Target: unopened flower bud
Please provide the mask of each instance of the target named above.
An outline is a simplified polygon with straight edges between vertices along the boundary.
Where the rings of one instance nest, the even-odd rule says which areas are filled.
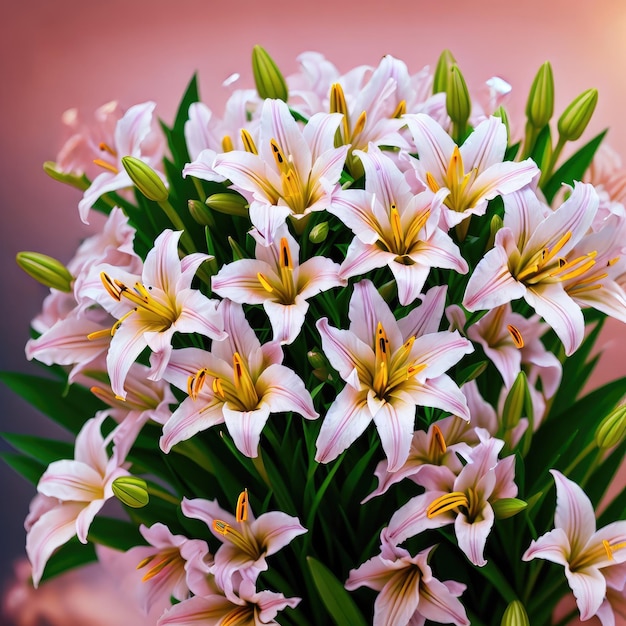
[[[19,252],[16,256],[16,261],[20,268],[40,283],[48,287],[56,289],[63,292],[71,292],[74,278],[67,268],[60,262],[52,257],[36,252]]]
[[[55,162],[50,161],[46,161],[43,165],[44,172],[54,180],[67,184],[84,191],[90,186],[90,182],[84,175],[78,176],[74,174],[63,172],[57,169]]]
[[[507,607],[503,615],[501,622],[501,626],[530,626],[529,619],[524,606],[519,600],[513,600]]]
[[[510,123],[507,111],[501,104],[493,113],[493,116],[498,118],[502,121],[505,126],[507,134],[507,143],[510,138]]]
[[[198,200],[192,200],[188,200],[188,210],[194,221],[201,225],[205,226],[214,224],[214,221],[207,206],[202,202]]]
[[[149,496],[145,480],[135,476],[123,476],[114,480],[112,484],[112,489],[116,498],[126,505],[132,508],[141,508],[147,505],[149,501]]]
[[[507,395],[502,412],[502,424],[505,430],[512,430],[519,422],[525,408],[531,407],[527,381],[525,373],[520,371]]]
[[[257,45],[253,47],[252,60],[252,66],[254,78],[258,94],[263,99],[267,98],[278,99],[286,102],[288,98],[288,90],[286,82],[282,74],[273,60],[262,46]]]
[[[236,193],[223,192],[210,195],[205,201],[207,206],[216,211],[221,213],[246,217],[248,214],[248,201],[242,196]]]
[[[446,106],[447,112],[452,121],[460,127],[464,128],[470,116],[471,110],[471,102],[469,92],[464,78],[460,70],[455,63],[450,67],[447,87]]]
[[[485,249],[490,250],[494,245],[496,233],[503,227],[503,219],[498,214],[494,214],[490,221],[490,230],[489,237]]]
[[[517,514],[528,507],[527,502],[517,498],[502,498],[492,503],[492,508],[497,519],[507,519]]]
[[[326,367],[327,363],[326,359],[322,353],[315,349],[307,352],[307,358],[310,364],[313,368],[317,368]]]
[[[558,131],[561,138],[568,141],[575,141],[580,137],[586,128],[594,112],[598,99],[598,93],[597,89],[588,89],[573,100],[560,117],[558,121]]]
[[[169,193],[164,183],[159,176],[151,167],[141,160],[135,157],[129,156],[124,156],[121,160],[123,166],[134,184],[144,196],[150,200],[157,202],[163,202],[168,199]]]
[[[552,69],[549,62],[545,62],[540,68],[532,84],[526,107],[526,115],[530,124],[537,129],[540,129],[547,125],[553,114],[554,106],[554,83]]]
[[[595,434],[595,443],[601,449],[607,449],[619,444],[623,440],[626,435],[626,405],[620,404],[610,413],[602,421],[597,428]]]
[[[309,234],[309,239],[311,243],[317,244],[321,243],[325,241],[328,235],[329,231],[329,225],[326,221],[318,224],[312,228]]]
[[[456,64],[456,60],[450,51],[446,49],[441,53],[435,70],[433,84],[433,94],[439,93],[447,91],[448,78],[450,73],[450,69],[453,64]]]

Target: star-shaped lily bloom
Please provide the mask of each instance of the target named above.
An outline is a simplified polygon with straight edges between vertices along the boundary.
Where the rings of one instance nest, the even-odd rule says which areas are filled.
[[[340,187],[339,182],[347,151],[346,145],[335,149],[334,138],[341,119],[341,115],[315,114],[302,130],[292,116],[285,102],[268,99],[263,104],[260,121],[258,146],[249,146],[251,152],[235,150],[219,155],[215,160],[213,170],[231,181],[232,187],[248,199],[251,222],[270,243],[277,229],[289,216],[297,222],[313,211],[323,210],[331,206]]]
[[[88,214],[89,210],[102,194],[134,186],[133,182],[123,166],[121,159],[126,156],[131,156],[140,159],[158,172],[160,163],[163,153],[164,140],[161,134],[153,129],[153,114],[156,104],[152,101],[130,107],[117,123],[114,135],[114,145],[101,144],[101,149],[106,153],[106,157],[94,161],[96,165],[102,166],[103,172],[97,176],[86,190],[78,206],[81,219],[84,223],[88,223]],[[159,174],[165,183],[165,178]]]
[[[427,620],[437,623],[450,623],[459,626],[470,626],[464,607],[458,599],[465,589],[465,585],[452,580],[443,582],[434,577],[428,560],[433,547],[427,548],[413,557],[405,550],[396,546],[391,546],[383,544],[381,553],[364,563],[358,568],[351,571],[345,586],[349,591],[365,585],[379,592],[374,605],[373,626],[423,626]]]
[[[568,254],[587,232],[594,218],[598,205],[598,195],[590,184],[576,183],[570,197],[560,207],[553,211],[541,203],[530,187],[504,197],[505,209],[503,226],[496,234],[494,246],[478,264],[469,280],[462,304],[470,311],[491,309],[522,297],[554,330],[563,343],[568,357],[576,350],[582,341],[584,333],[584,320],[580,307],[565,290],[564,283],[583,274],[595,265],[596,250],[568,260]]]
[[[300,602],[300,598],[285,598],[284,594],[267,591],[255,592],[254,584],[247,581],[242,581],[236,597],[227,597],[217,585],[213,585],[212,592],[201,596],[197,595],[174,606],[163,614],[157,622],[157,626],[189,626],[193,624],[201,624],[205,626],[280,626],[275,619],[279,612],[288,607],[295,608]]]
[[[322,339],[322,348],[332,365],[347,384],[330,407],[325,417],[317,441],[316,461],[325,463],[333,460],[364,432],[370,422],[374,419],[388,462],[388,471],[396,471],[404,464],[408,456],[414,429],[416,406],[428,406],[438,408],[470,420],[465,398],[452,379],[444,373],[465,355],[473,351],[471,343],[456,332],[434,332],[416,337],[415,324],[411,315],[397,321],[388,306],[370,281],[364,280],[355,284],[349,308],[350,330],[341,330],[330,327],[326,317],[316,323]]]
[[[262,304],[271,324],[273,332],[273,340],[285,344],[290,344],[296,339],[304,322],[309,307],[307,299],[320,292],[346,284],[346,280],[339,278],[339,265],[324,256],[315,256],[300,264],[298,263],[299,247],[296,241],[290,234],[285,224],[277,229],[275,238],[269,246],[257,232],[251,232],[257,241],[255,252],[257,259],[241,259],[222,267],[218,274],[212,277],[212,290],[219,295],[238,303],[255,304]]]
[[[214,342],[210,352],[195,348],[187,348],[174,351],[164,374],[165,379],[189,394],[164,425],[160,446],[167,454],[175,444],[188,439],[198,432],[224,422],[237,448],[248,457],[256,457],[261,432],[270,414],[291,411],[297,412],[308,420],[317,418],[311,397],[302,380],[290,369],[282,364],[283,353],[278,341],[261,345],[246,319],[241,305],[224,299],[219,310],[223,317],[227,339]]]
[[[216,538],[222,542],[215,554],[212,572],[218,585],[223,589],[228,597],[232,597],[237,582],[240,578],[255,583],[259,573],[268,569],[266,558],[277,552],[287,545],[296,537],[307,532],[298,519],[279,511],[267,512],[255,519],[248,501],[248,490],[240,493],[235,516],[221,508],[216,500],[211,501],[200,499],[189,500],[184,498],[181,504],[183,514],[187,517],[200,520],[206,524]]]
[[[420,180],[434,192],[444,188],[450,191],[444,202],[445,208],[442,217],[447,228],[451,228],[472,215],[481,215],[485,213],[488,201],[499,195],[504,195],[518,190],[529,184],[540,172],[531,158],[521,162],[503,161],[507,145],[506,127],[499,118],[491,117],[479,124],[460,148],[440,125],[426,114],[403,116],[414,138],[419,160],[412,163]]]
[[[122,303],[126,310],[111,329],[112,337],[107,357],[107,366],[113,392],[122,398],[126,397],[124,383],[129,369],[143,350],[148,347],[159,356],[159,362],[151,376],[155,380],[161,378],[172,350],[171,340],[174,333],[198,333],[216,340],[225,338],[221,316],[217,311],[217,301],[209,299],[198,290],[190,288],[193,278],[199,266],[209,257],[200,253],[189,254],[180,261],[178,253],[178,242],[182,233],[166,230],[156,239],[153,249],[147,255],[141,277],[136,277],[133,285],[128,286],[116,277],[114,268],[109,273],[101,272],[102,282],[112,299],[109,306],[112,312],[118,310],[118,305]]]
[[[579,486],[556,470],[550,470],[555,482],[557,496],[554,529],[545,534],[531,544],[522,557],[524,561],[541,558],[564,566],[566,577],[576,599],[582,621],[588,620],[598,612],[606,595],[607,585],[604,570],[626,562],[626,521],[617,521],[597,530],[594,510],[590,500]]]
[[[55,550],[74,536],[82,543],[87,543],[87,535],[93,519],[109,498],[113,497],[112,483],[117,478],[128,475],[124,463],[127,447],[114,445],[112,456],[108,456],[107,447],[116,435],[115,429],[105,439],[100,432],[106,414],[101,414],[86,422],[76,438],[74,460],[58,460],[50,464],[40,479],[37,488],[38,493],[48,497],[47,504],[27,533],[26,550],[33,569],[33,585],[37,587],[47,562]]]
[[[498,455],[505,442],[490,437],[486,431],[478,430],[481,442],[466,455],[467,463],[456,477],[448,467],[428,466],[419,473],[419,483],[426,488],[426,492],[411,499],[393,515],[387,528],[382,531],[383,540],[394,546],[428,529],[437,528],[453,523],[459,547],[474,565],[481,567],[488,563],[484,557],[484,548],[495,519],[492,503],[500,499],[516,497],[517,487],[514,481],[514,455],[498,461]]]
[[[434,195],[428,191],[414,194],[404,176],[391,159],[371,144],[368,152],[355,151],[365,170],[365,190],[344,190],[329,210],[347,225],[356,235],[348,250],[345,260],[341,267],[341,275],[346,278],[367,273],[371,270],[386,266],[390,268],[396,280],[399,302],[404,305],[412,303],[420,293],[432,267],[451,269],[463,274],[469,270],[457,247],[446,233],[438,227],[441,204],[447,194],[445,190]]]

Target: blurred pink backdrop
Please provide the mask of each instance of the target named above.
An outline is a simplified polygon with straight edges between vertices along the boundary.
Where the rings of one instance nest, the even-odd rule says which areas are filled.
[[[598,87],[601,98],[587,138],[610,125],[608,142],[626,158],[626,73],[626,3],[622,0],[574,3],[570,0],[528,0],[518,3],[489,0],[474,1],[374,0],[317,0],[311,4],[284,0],[223,3],[206,0],[110,0],[100,3],[77,0],[23,0],[4,4],[0,24],[1,89],[0,94],[0,164],[0,264],[4,291],[0,332],[0,369],[33,370],[22,355],[30,320],[38,311],[46,291],[20,272],[13,261],[19,250],[37,250],[67,261],[88,231],[79,221],[76,208],[79,193],[49,180],[40,168],[43,161],[54,158],[61,141],[61,113],[75,106],[88,117],[97,106],[116,98],[125,106],[152,99],[158,102],[157,113],[169,123],[192,72],[199,72],[202,99],[219,112],[227,95],[220,83],[233,72],[241,72],[241,85],[251,86],[250,54],[253,44],[263,44],[287,75],[297,69],[295,57],[305,50],[320,50],[343,71],[360,64],[376,65],[382,55],[389,53],[405,61],[412,73],[436,61],[442,49],[451,48],[472,88],[496,74],[513,83],[514,90],[510,107],[514,117],[522,113],[531,80],[542,61],[552,62],[557,89],[557,114],[576,95],[588,87]],[[22,522],[34,489],[0,462],[0,475],[4,503],[0,531],[0,574],[10,573],[9,562],[23,553],[24,537]],[[0,386],[0,430],[63,435],[14,395]],[[594,384],[626,374],[623,348],[626,330],[621,324],[609,322],[601,340],[604,350]]]

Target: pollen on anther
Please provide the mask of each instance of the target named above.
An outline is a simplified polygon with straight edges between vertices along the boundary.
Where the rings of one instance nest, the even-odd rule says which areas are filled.
[[[523,337],[519,329],[514,326],[510,324],[506,326],[516,348],[520,349],[524,347],[524,342]]]

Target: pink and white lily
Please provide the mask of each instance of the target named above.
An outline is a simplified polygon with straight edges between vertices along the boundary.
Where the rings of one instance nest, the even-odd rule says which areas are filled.
[[[133,286],[128,286],[116,277],[113,269],[111,277],[107,272],[102,272],[102,282],[113,300],[109,305],[114,312],[117,305],[122,304],[126,310],[113,327],[111,343],[107,357],[107,364],[113,392],[123,398],[127,397],[124,383],[129,369],[141,352],[147,347],[159,356],[158,365],[152,375],[154,380],[161,378],[172,350],[171,340],[174,333],[198,333],[213,339],[225,338],[221,317],[217,311],[217,301],[209,299],[199,291],[190,287],[197,268],[209,257],[200,253],[189,254],[180,261],[178,253],[178,242],[182,233],[166,230],[157,238],[153,249],[147,255],[141,277],[136,277]]]
[[[257,259],[241,259],[222,267],[218,274],[212,277],[212,288],[214,292],[237,303],[262,304],[271,324],[273,332],[273,341],[278,341],[283,344],[290,344],[296,339],[304,322],[309,307],[307,299],[323,291],[346,284],[346,280],[339,278],[339,265],[324,256],[315,256],[299,264],[299,245],[289,232],[287,226],[284,224],[277,229],[273,242],[269,246],[257,232],[253,231],[252,235],[257,241],[255,252]]]
[[[253,147],[253,152],[234,150],[217,156],[213,165],[215,171],[232,182],[232,187],[248,199],[251,222],[270,243],[274,237],[277,229],[289,217],[298,222],[307,216],[310,212],[323,210],[331,206],[339,189],[339,182],[347,150],[346,145],[335,149],[334,138],[341,119],[340,115],[317,114],[311,118],[303,130],[293,118],[287,105],[283,101],[267,99],[264,103],[261,113],[258,146]]]
[[[373,626],[423,626],[427,620],[437,623],[450,623],[459,626],[470,626],[464,607],[458,599],[465,589],[465,585],[451,580],[442,582],[434,577],[427,561],[434,547],[427,548],[413,557],[403,548],[383,544],[381,553],[364,563],[358,568],[351,571],[345,586],[349,591],[365,585],[379,592],[374,605]]]
[[[181,506],[184,516],[204,522],[214,535],[222,544],[215,553],[212,572],[218,585],[231,597],[239,577],[254,583],[259,573],[268,569],[266,557],[271,556],[290,543],[294,538],[307,532],[298,519],[279,511],[267,512],[255,519],[248,501],[248,494],[245,490],[240,496],[237,508],[237,514],[233,515],[221,508],[216,500],[211,501],[200,499],[183,499]],[[232,580],[236,574],[236,582]]]
[[[414,426],[416,406],[430,406],[444,410],[469,420],[469,414],[464,396],[454,382],[444,372],[473,350],[471,343],[455,332],[430,333],[418,337],[412,329],[414,325],[408,316],[399,322],[370,281],[364,280],[355,284],[349,308],[350,330],[341,330],[330,327],[327,318],[322,318],[316,325],[322,339],[322,348],[332,365],[347,384],[329,408],[318,436],[316,461],[325,463],[333,460],[364,432],[370,422],[374,419],[388,462],[388,471],[396,471],[403,465],[408,457]],[[406,327],[412,330],[403,332]]]
[[[505,197],[504,225],[496,234],[494,248],[488,252],[478,264],[468,283],[463,302],[466,309],[473,311],[493,308],[522,297],[554,330],[564,344],[566,354],[571,355],[583,341],[584,321],[580,307],[565,290],[564,282],[583,274],[595,265],[595,253],[589,253],[568,259],[568,255],[587,232],[594,218],[598,205],[598,196],[590,184],[576,183],[569,199],[554,211],[543,205],[532,190],[528,188]]]
[[[85,191],[83,197],[79,203],[79,214],[83,223],[88,223],[88,212],[101,195],[106,193],[132,187],[133,183],[123,166],[121,159],[126,156],[132,156],[140,159],[158,172],[163,154],[164,142],[162,134],[153,128],[153,113],[156,106],[155,102],[147,102],[129,108],[118,122],[115,129],[113,145],[101,144],[108,156],[104,159],[98,159],[94,162],[104,170],[96,177]]]
[[[283,355],[279,342],[273,342],[261,345],[246,319],[241,306],[226,299],[220,305],[219,311],[223,318],[228,339],[214,342],[211,351],[189,348],[174,351],[164,374],[165,378],[180,389],[187,390],[189,394],[165,424],[160,444],[163,451],[168,453],[176,443],[188,439],[198,432],[224,422],[238,449],[247,456],[256,458],[262,429],[271,413],[295,411],[307,419],[315,419],[318,415],[314,409],[311,397],[302,380],[290,369],[282,365]]]
[[[33,569],[33,584],[37,588],[46,564],[54,551],[74,536],[82,543],[87,543],[87,536],[91,523],[106,501],[113,496],[112,484],[115,479],[129,474],[123,465],[127,448],[114,445],[112,457],[108,456],[107,447],[115,436],[115,430],[105,438],[101,435],[101,428],[106,415],[102,414],[86,422],[76,438],[74,460],[58,460],[51,463],[40,479],[37,487],[38,493],[49,498],[27,533],[26,550]]]
[[[589,499],[580,487],[556,470],[550,470],[556,485],[557,498],[554,524],[555,528],[542,536],[531,544],[522,557],[524,561],[541,558],[564,566],[566,577],[576,599],[582,622],[597,614],[604,600],[607,590],[607,581],[604,574],[609,575],[610,571],[604,571],[626,562],[626,521],[617,521],[597,530],[594,509]]]
[[[507,145],[507,135],[505,126],[499,118],[491,117],[480,123],[460,148],[440,125],[429,116],[424,114],[403,116],[413,136],[419,159],[412,162],[419,179],[434,192],[447,188],[449,193],[444,201],[445,208],[442,217],[445,227],[451,228],[472,215],[481,215],[485,213],[488,201],[499,195],[505,195],[518,190],[527,185],[538,175],[539,169],[530,158],[522,162],[503,161]]]
[[[399,302],[404,305],[409,304],[418,297],[432,267],[451,269],[463,274],[469,269],[458,248],[446,233],[438,227],[441,205],[447,194],[445,190],[433,195],[430,191],[414,194],[404,176],[390,158],[372,144],[367,153],[359,151],[353,153],[360,159],[365,171],[365,190],[343,190],[329,211],[345,223],[356,235],[348,250],[345,260],[341,267],[341,275],[346,278],[364,274],[374,269],[387,266],[391,269],[397,284]]]

